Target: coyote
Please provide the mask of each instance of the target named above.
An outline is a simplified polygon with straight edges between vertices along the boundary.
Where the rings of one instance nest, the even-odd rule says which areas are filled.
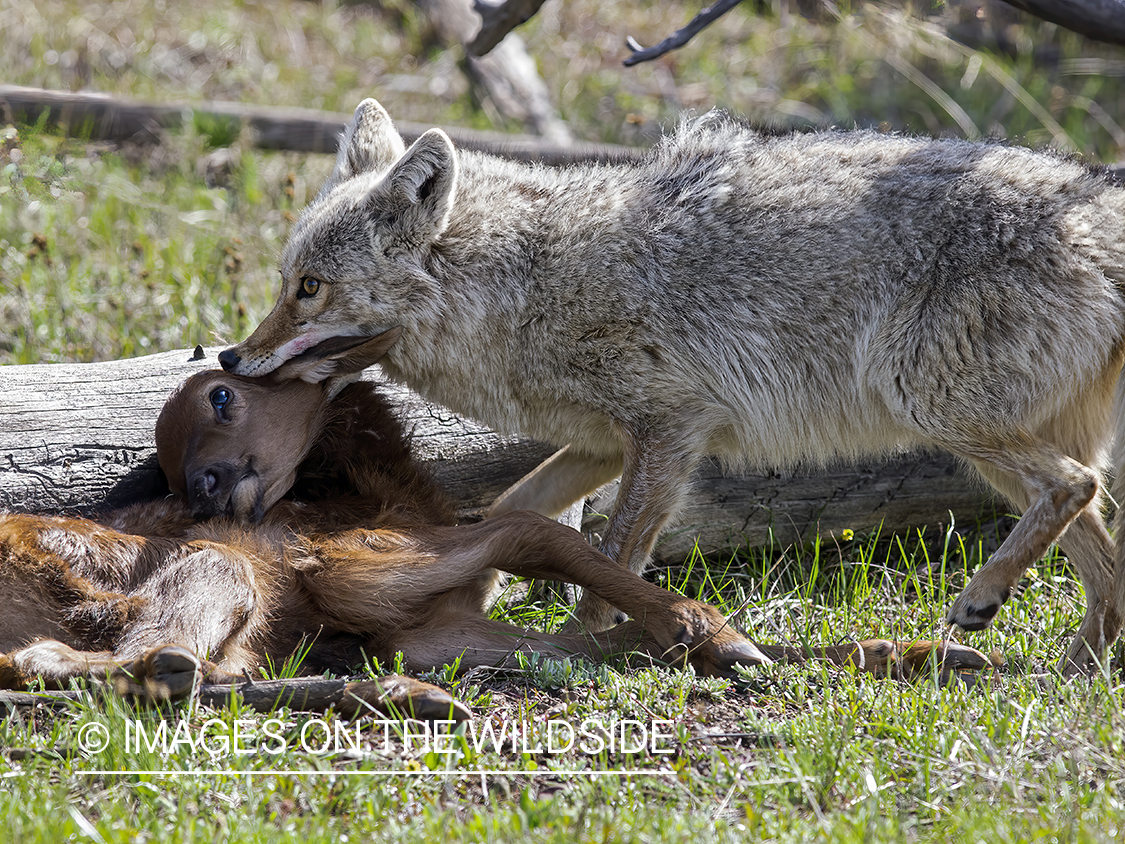
[[[382,362],[384,372],[429,398],[501,431],[523,433],[565,447],[496,501],[495,514],[524,508],[551,515],[621,473],[621,484],[600,548],[635,572],[644,569],[658,535],[676,513],[698,463],[710,454],[735,467],[784,467],[936,446],[958,455],[1024,514],[1018,526],[955,600],[947,617],[965,630],[986,628],[1028,567],[1059,541],[1085,585],[1088,608],[1068,653],[1064,670],[1091,670],[1119,634],[1125,614],[1125,564],[1118,562],[1101,514],[1101,483],[1115,433],[1125,424],[1125,189],[1107,174],[1060,155],[1007,145],[850,132],[764,136],[717,112],[686,122],[638,162],[551,168],[455,149],[443,131],[430,129],[407,150],[385,110],[365,99],[343,133],[334,171],[296,224],[282,254],[282,290],[272,311],[246,341],[221,353],[224,368],[257,377],[322,344],[347,344],[399,326],[403,336]],[[604,603],[583,598],[582,616],[591,628],[603,628],[615,618]],[[1125,485],[1125,450],[1112,457],[1118,483]]]

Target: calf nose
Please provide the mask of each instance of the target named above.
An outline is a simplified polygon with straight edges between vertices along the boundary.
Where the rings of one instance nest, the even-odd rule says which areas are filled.
[[[232,471],[220,464],[199,471],[189,477],[187,489],[189,506],[192,513],[196,518],[205,518],[220,514],[226,509]]]
[[[196,476],[192,489],[194,499],[208,499],[213,496],[218,480],[217,476],[212,471],[205,471]]]
[[[231,371],[240,363],[241,357],[232,349],[227,349],[218,354],[218,360],[225,371]]]

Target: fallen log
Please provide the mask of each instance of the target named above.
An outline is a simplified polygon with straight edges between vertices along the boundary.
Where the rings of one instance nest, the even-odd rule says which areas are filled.
[[[248,143],[259,149],[335,154],[339,136],[351,118],[351,114],[336,114],[300,108],[259,106],[214,101],[191,104],[157,104],[138,102],[101,93],[60,91],[0,84],[0,121],[37,125],[40,121],[69,135],[95,141],[151,144],[160,142],[162,132],[181,129],[199,117],[215,123],[246,127]],[[482,151],[513,159],[561,165],[582,161],[621,161],[638,157],[640,150],[611,144],[563,143],[534,136],[448,127],[444,128],[458,148]],[[432,126],[396,120],[394,124],[407,143],[411,143]]]
[[[87,514],[165,493],[154,454],[153,425],[168,392],[195,370],[217,367],[217,349],[169,352],[128,360],[88,364],[50,364],[0,367],[0,508],[12,511]],[[697,545],[706,553],[743,545],[786,544],[811,538],[817,528],[824,534],[882,526],[884,531],[976,520],[989,500],[986,490],[967,476],[950,456],[912,455],[886,461],[814,471],[792,471],[734,477],[723,475],[715,464],[703,467],[677,526],[662,539],[657,556],[679,562]],[[553,452],[552,446],[516,437],[500,435],[426,401],[401,385],[383,384],[414,433],[415,448],[454,497],[465,520],[479,518],[495,496]],[[607,512],[614,493],[612,483],[589,500],[584,524],[596,532],[601,513]],[[379,378],[377,367],[364,377]]]

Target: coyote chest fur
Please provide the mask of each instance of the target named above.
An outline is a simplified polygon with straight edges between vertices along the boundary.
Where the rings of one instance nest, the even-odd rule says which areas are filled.
[[[954,605],[950,619],[970,629],[987,625],[1024,570],[1062,535],[1092,602],[1071,654],[1074,663],[1102,650],[1118,633],[1125,587],[1113,589],[1113,550],[1098,511],[1098,485],[1108,458],[1125,333],[1125,190],[1101,173],[1057,155],[997,144],[839,132],[768,137],[715,113],[685,125],[637,163],[551,169],[454,149],[445,134],[432,129],[407,150],[384,110],[370,99],[361,104],[342,138],[335,170],[295,227],[282,257],[283,289],[274,310],[245,342],[222,354],[223,365],[241,374],[264,374],[318,344],[352,342],[401,325],[403,337],[382,362],[385,371],[424,395],[501,430],[516,431],[568,446],[500,499],[495,511],[524,508],[551,513],[621,472],[623,481],[602,549],[637,570],[643,567],[703,456],[717,455],[729,464],[758,467],[825,461],[924,445],[948,449],[972,465],[1027,516]]]

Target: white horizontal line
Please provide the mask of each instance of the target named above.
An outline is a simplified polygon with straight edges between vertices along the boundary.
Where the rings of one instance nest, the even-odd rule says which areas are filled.
[[[246,775],[375,776],[513,776],[518,775],[541,776],[558,776],[562,775],[595,777],[604,776],[668,776],[676,774],[670,770],[617,770],[603,771],[538,769],[532,770],[476,770],[424,771],[395,770],[391,771],[325,770],[235,770],[231,769],[187,771],[135,770],[82,770],[72,771],[77,775],[147,775],[180,776]]]

